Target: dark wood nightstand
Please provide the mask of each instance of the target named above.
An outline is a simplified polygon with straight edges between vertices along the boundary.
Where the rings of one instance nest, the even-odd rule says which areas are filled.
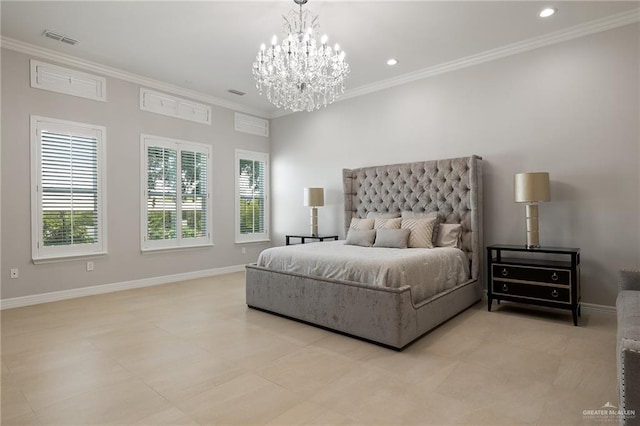
[[[316,240],[320,242],[322,242],[326,240],[338,240],[338,235],[321,235],[317,236],[305,235],[286,235],[286,245],[292,245],[290,241],[291,238],[297,238],[301,240],[301,244],[303,244],[308,240]]]
[[[569,310],[572,311],[574,325],[577,325],[577,320],[580,313],[580,248],[543,247],[531,249],[516,245],[492,245],[487,247],[487,276],[488,310],[491,311],[492,302],[495,298],[499,302],[503,300]],[[502,252],[508,252],[511,257],[504,256]]]

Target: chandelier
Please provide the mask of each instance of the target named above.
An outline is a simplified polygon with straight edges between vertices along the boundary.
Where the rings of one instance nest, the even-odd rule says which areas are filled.
[[[266,92],[267,99],[277,107],[297,111],[312,111],[332,103],[344,92],[344,81],[349,72],[349,66],[345,61],[345,53],[336,43],[333,48],[327,44],[328,38],[325,33],[318,43],[313,32],[319,28],[318,16],[314,16],[307,10],[303,11],[302,6],[309,0],[294,0],[300,7],[299,11],[291,10],[283,19],[282,33],[287,35],[280,44],[274,34],[269,48],[262,44],[253,65],[253,74],[260,94]]]

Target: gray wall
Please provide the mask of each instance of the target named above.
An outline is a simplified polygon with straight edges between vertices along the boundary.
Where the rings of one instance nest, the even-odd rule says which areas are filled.
[[[496,243],[525,244],[524,206],[513,202],[513,174],[525,171],[549,171],[551,176],[552,202],[540,205],[541,244],[546,245],[578,247],[582,249],[583,302],[614,306],[616,293],[616,270],[624,266],[640,266],[639,115],[639,29],[634,24],[340,102],[312,114],[300,113],[271,120],[273,220],[274,243],[282,244],[284,234],[307,231],[308,211],[302,204],[302,192],[305,185],[326,187],[325,206],[319,209],[320,233],[343,233],[341,168],[455,157],[477,154],[484,158],[485,224],[485,245]]]
[[[104,103],[32,88],[29,84],[29,56],[2,48],[2,218],[2,299],[189,272],[243,264],[255,261],[257,254],[269,244],[253,244],[235,245],[234,238],[234,153],[236,148],[269,152],[269,139],[234,131],[234,111],[213,106],[211,126],[140,111],[139,106],[139,85],[107,77],[107,94],[108,102]],[[30,157],[29,114],[101,125],[107,128],[107,151],[108,255],[94,259],[95,271],[86,272],[86,260],[67,261],[35,265],[31,262],[30,231]],[[140,254],[140,133],[156,135],[209,144],[213,147],[213,231],[214,247],[157,252]],[[9,279],[9,268],[20,268],[20,279]],[[241,247],[247,247],[246,256],[241,253]]]

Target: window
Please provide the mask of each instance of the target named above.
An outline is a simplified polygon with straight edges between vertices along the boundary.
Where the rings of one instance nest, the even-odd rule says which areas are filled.
[[[211,207],[210,192],[211,146],[147,135],[141,135],[142,159],[142,250],[150,250],[212,245],[210,223]]]
[[[32,59],[30,62],[31,66],[31,87],[99,101],[106,102],[106,78],[98,76],[38,61]]]
[[[166,115],[173,117],[192,121],[204,124],[211,124],[211,107],[207,105],[194,102],[179,98],[175,96],[150,90],[145,88],[140,88],[140,110]]]
[[[235,170],[236,174],[236,243],[263,241],[269,240],[268,218],[269,208],[268,198],[269,188],[268,154],[248,151],[236,150]]]
[[[105,158],[106,129],[104,127],[41,117],[31,116],[32,180],[32,257],[34,261],[59,258],[102,254],[106,253],[106,245]]]

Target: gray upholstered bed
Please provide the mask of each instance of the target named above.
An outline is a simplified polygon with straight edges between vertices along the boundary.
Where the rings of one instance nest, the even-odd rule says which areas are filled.
[[[246,298],[248,306],[324,327],[395,348],[400,349],[481,299],[482,289],[482,185],[481,158],[477,156],[343,170],[345,213],[345,233],[353,217],[364,218],[368,212],[437,212],[441,223],[460,223],[462,227],[461,247],[470,262],[470,278],[464,282],[417,303],[411,298],[411,286],[392,288],[277,270],[251,265],[246,267]]]

